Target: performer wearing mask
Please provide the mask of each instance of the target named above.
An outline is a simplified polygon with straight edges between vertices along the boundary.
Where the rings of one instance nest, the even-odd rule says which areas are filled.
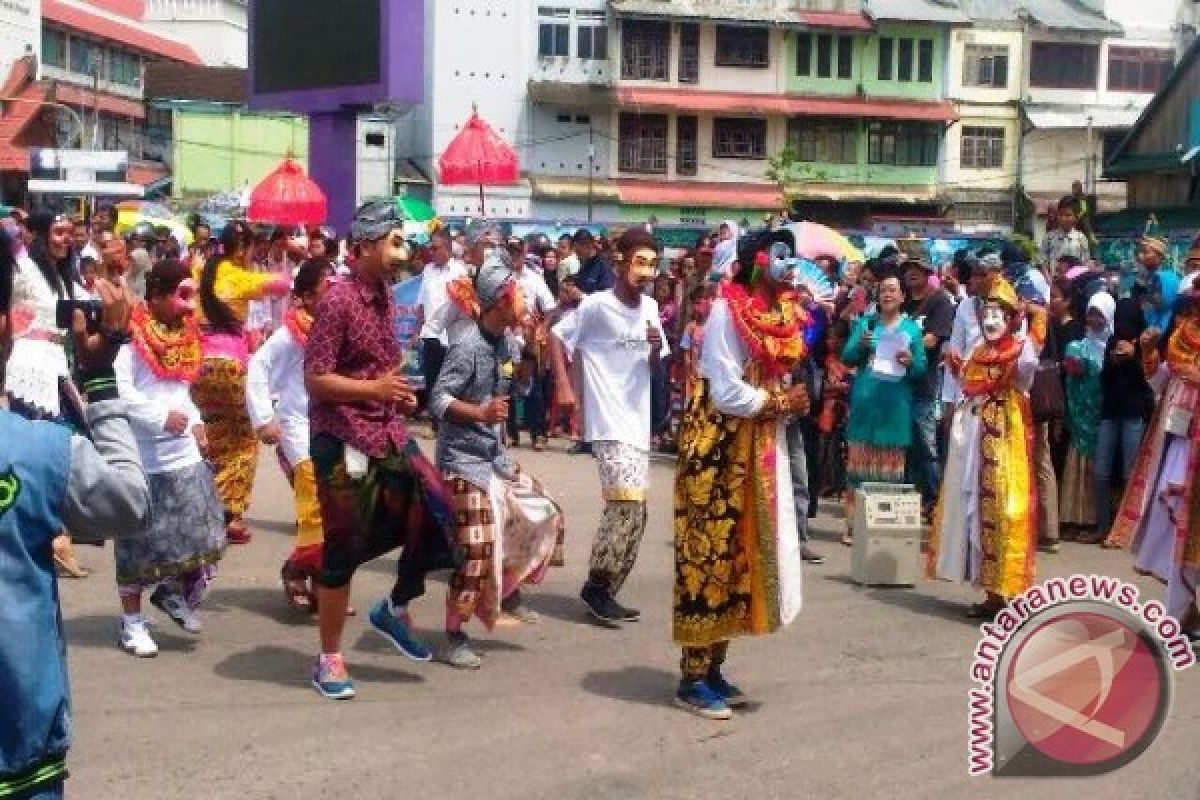
[[[675,570],[673,638],[682,648],[681,681],[674,701],[689,711],[710,719],[730,719],[732,708],[747,704],[743,693],[723,677],[722,668],[732,637],[767,634],[792,621],[801,605],[801,554],[785,428],[790,415],[808,413],[810,398],[803,382],[787,388],[785,378],[805,355],[803,328],[807,318],[795,300],[793,268],[785,258],[767,258],[764,252],[752,267],[742,269],[734,283],[724,284],[705,325],[703,349],[683,420],[675,488]]]
[[[935,516],[928,565],[931,577],[972,583],[986,592],[985,601],[970,607],[969,617],[993,616],[1011,598],[1028,589],[1034,578],[1037,536],[1036,494],[1033,475],[1032,420],[1027,392],[1032,383],[1045,337],[1046,316],[1040,306],[1030,305],[1028,333],[1021,335],[1022,307],[1010,283],[998,277],[988,290],[981,315],[982,340],[970,351],[961,370],[962,399],[953,419],[945,475]]]
[[[508,393],[519,351],[513,349],[505,331],[519,325],[527,312],[520,278],[507,263],[507,254],[497,254],[483,264],[475,283],[480,311],[475,327],[449,348],[440,376],[431,393],[431,410],[441,423],[438,430],[437,461],[450,489],[457,541],[467,558],[450,580],[446,612],[446,645],[440,659],[459,669],[477,669],[483,660],[471,649],[463,627],[474,615],[491,631],[502,608],[525,622],[537,622],[537,615],[522,604],[520,586],[540,582],[552,560],[564,529],[562,513],[538,482],[516,464],[507,453],[500,430],[508,415]]]
[[[153,513],[150,527],[139,533],[118,538],[115,545],[116,579],[123,612],[119,643],[123,650],[140,657],[152,657],[159,651],[142,614],[142,592],[153,587],[150,601],[187,632],[197,634],[204,627],[196,611],[212,579],[226,544],[220,504],[209,466],[204,459],[208,444],[204,423],[188,392],[202,367],[201,337],[193,317],[196,289],[187,267],[176,261],[161,261],[146,276],[146,302],[135,308],[130,327],[133,343],[123,346],[114,364],[119,393],[125,402],[149,485]]]

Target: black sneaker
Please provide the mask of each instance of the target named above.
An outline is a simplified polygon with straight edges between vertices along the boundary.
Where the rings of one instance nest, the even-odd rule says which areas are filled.
[[[618,604],[605,589],[586,584],[581,591],[580,595],[590,614],[597,622],[606,627],[619,627],[618,623],[624,619],[623,614],[628,611]]]
[[[639,610],[624,606],[614,599],[613,603],[620,615],[620,620],[626,622],[635,622],[640,620],[641,614]]]
[[[592,454],[592,445],[590,442],[579,440],[566,451],[571,455]]]

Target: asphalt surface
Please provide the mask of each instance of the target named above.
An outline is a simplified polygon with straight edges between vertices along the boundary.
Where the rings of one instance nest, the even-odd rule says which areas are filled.
[[[587,623],[577,596],[601,505],[592,459],[564,454],[560,446],[545,454],[518,451],[525,468],[542,479],[568,512],[567,564],[527,593],[543,620],[538,625],[504,625],[488,636],[475,622],[470,629],[486,661],[478,673],[407,661],[366,626],[363,613],[348,622],[343,648],[359,694],[353,701],[324,701],[307,684],[317,645],[315,623],[286,606],[278,581],[279,564],[289,549],[292,516],[290,490],[270,458],[263,458],[250,519],[256,535],[252,544],[231,549],[202,612],[207,628],[200,637],[188,636],[150,607],[161,652],[156,659],[135,659],[117,649],[118,608],[110,549],[80,548],[80,560],[95,571],[88,580],[62,582],[63,615],[69,644],[75,727],[68,797],[89,800],[145,798],[557,798],[1023,798],[1198,798],[1200,789],[1196,758],[1200,711],[1196,669],[1179,676],[1168,726],[1144,755],[1113,774],[1087,779],[1001,779],[967,777],[966,736],[968,669],[979,631],[961,612],[977,595],[967,587],[923,581],[913,589],[860,589],[849,580],[850,550],[837,544],[842,522],[827,505],[814,526],[814,544],[830,560],[804,570],[804,608],[795,624],[774,636],[734,642],[726,671],[756,702],[729,722],[704,721],[672,706],[679,656],[670,639],[672,465],[658,461],[652,468],[649,530],[622,600],[643,610],[643,620],[613,632]],[[1039,558],[1039,576],[1100,572],[1131,579],[1129,554],[1067,543],[1060,554]],[[390,587],[394,558],[384,558],[359,571],[352,600],[362,613]],[[444,577],[413,607],[417,623],[436,641],[444,605]],[[1139,579],[1145,597],[1161,597],[1158,585]]]

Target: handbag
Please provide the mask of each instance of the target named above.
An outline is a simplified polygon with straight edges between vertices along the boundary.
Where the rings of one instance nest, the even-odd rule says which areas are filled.
[[[1066,406],[1058,362],[1054,357],[1040,359],[1029,393],[1032,416],[1035,422],[1044,422],[1064,419],[1066,410]],[[1043,349],[1043,353],[1048,352],[1053,355],[1057,349],[1050,346],[1053,338],[1053,330],[1047,330],[1047,345]]]

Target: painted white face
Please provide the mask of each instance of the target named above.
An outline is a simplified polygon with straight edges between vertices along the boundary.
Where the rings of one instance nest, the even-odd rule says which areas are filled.
[[[996,341],[1004,335],[1007,329],[1007,318],[1005,312],[1001,307],[989,304],[984,308],[981,326],[985,339],[990,342]]]

